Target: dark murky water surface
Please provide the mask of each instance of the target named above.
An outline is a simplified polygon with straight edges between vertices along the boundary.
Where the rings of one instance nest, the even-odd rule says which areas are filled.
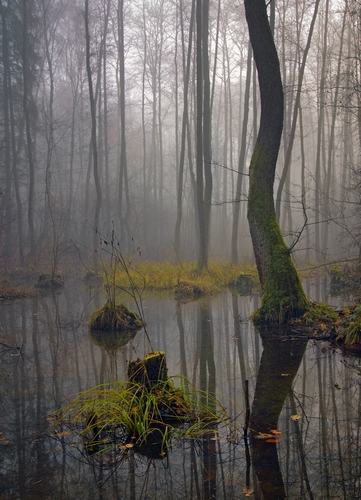
[[[106,345],[100,337],[90,337],[86,324],[90,311],[101,305],[103,299],[92,290],[73,282],[59,295],[0,305],[0,499],[45,499],[197,499],[281,498],[298,499],[359,499],[361,486],[361,398],[361,363],[357,357],[347,356],[333,349],[325,342],[309,343],[270,341],[254,329],[247,319],[258,303],[258,296],[242,297],[228,293],[210,300],[178,306],[173,299],[145,298],[144,305],[148,330],[154,349],[166,351],[169,375],[183,374],[195,381],[198,386],[216,394],[234,420],[235,428],[243,429],[245,404],[244,387],[247,379],[253,412],[251,425],[257,432],[282,431],[278,443],[252,439],[252,463],[250,469],[242,435],[221,430],[221,439],[176,443],[165,460],[152,460],[133,453],[114,470],[104,459],[92,465],[77,449],[67,446],[47,435],[48,415],[67,401],[71,395],[95,385],[116,379],[125,380],[127,361],[151,351],[144,334],[140,332],[127,344]],[[328,287],[307,287],[312,299],[336,304],[336,300],[325,296]]]

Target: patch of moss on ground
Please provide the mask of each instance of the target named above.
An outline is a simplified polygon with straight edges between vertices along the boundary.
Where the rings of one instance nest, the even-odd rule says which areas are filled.
[[[300,330],[311,328],[315,332],[327,333],[334,325],[337,321],[339,317],[336,311],[325,303],[314,303],[310,302],[308,308],[309,309],[301,314],[292,316],[290,312],[287,322],[284,321],[277,323],[277,321],[266,323],[263,317],[259,315],[260,308],[254,313],[252,318],[255,323],[259,325],[266,324],[272,324],[274,325],[287,323],[288,326],[295,327]]]

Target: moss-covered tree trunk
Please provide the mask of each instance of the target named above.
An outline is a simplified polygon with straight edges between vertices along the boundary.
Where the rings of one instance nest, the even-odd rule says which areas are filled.
[[[255,319],[261,322],[274,323],[287,321],[291,317],[301,316],[309,306],[289,251],[284,241],[276,218],[273,195],[275,172],[283,125],[283,92],[278,57],[268,20],[265,0],[245,0],[246,16],[258,74],[261,99],[261,117],[258,135],[250,166],[250,181],[248,205],[248,218],[256,262],[263,293],[261,308],[256,312]]]

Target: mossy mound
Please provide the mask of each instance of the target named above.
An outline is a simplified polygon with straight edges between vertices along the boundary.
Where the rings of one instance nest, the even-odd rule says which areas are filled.
[[[213,288],[198,282],[185,281],[181,281],[174,287],[175,295],[175,299],[180,302],[184,303],[193,301],[201,298],[208,294],[212,293],[214,290]]]
[[[64,284],[64,280],[62,276],[58,274],[54,276],[50,274],[41,274],[38,278],[38,280],[36,284],[35,283],[35,288],[39,290],[54,290],[58,289],[63,288]]]
[[[113,331],[137,330],[143,326],[143,322],[138,315],[123,304],[114,304],[108,301],[107,301],[102,308],[93,312],[89,320],[89,326],[90,330]]]
[[[277,315],[273,317],[265,317],[261,315],[262,309],[256,310],[252,317],[255,324],[259,326],[266,325],[290,325],[294,328],[296,326],[302,329],[311,327],[316,332],[325,330],[329,330],[338,320],[338,315],[336,311],[326,304],[309,302],[304,310],[298,309],[296,310],[289,307],[284,308],[282,313],[278,317],[281,320],[277,321]]]

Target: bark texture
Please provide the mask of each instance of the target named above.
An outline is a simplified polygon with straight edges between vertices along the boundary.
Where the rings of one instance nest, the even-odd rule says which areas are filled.
[[[261,99],[261,117],[258,135],[250,166],[250,183],[248,205],[248,218],[259,277],[263,290],[262,305],[255,315],[255,320],[259,322],[272,323],[286,322],[289,318],[302,315],[309,306],[289,251],[284,241],[276,218],[273,195],[275,172],[283,125],[283,91],[278,58],[267,15],[265,0],[245,0],[246,16],[257,69]]]

